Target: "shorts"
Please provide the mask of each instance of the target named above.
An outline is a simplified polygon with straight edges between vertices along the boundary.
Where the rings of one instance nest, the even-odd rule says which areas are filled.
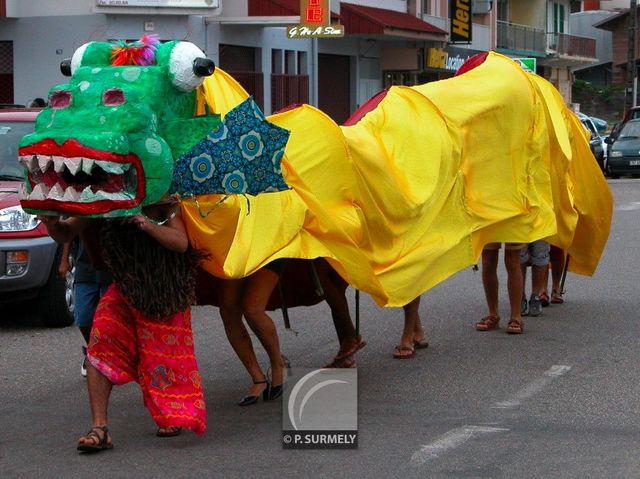
[[[505,249],[508,250],[520,250],[526,246],[526,244],[524,243],[504,243],[505,245]],[[487,250],[499,250],[501,247],[502,243],[489,243],[482,249]]]
[[[104,283],[84,282],[79,282],[74,284],[74,295],[75,299],[74,318],[76,326],[81,327],[91,327],[93,322],[94,315],[100,298],[107,289],[109,285]]]
[[[539,240],[529,244],[521,250],[520,259],[520,264],[530,264],[534,266],[545,266],[549,264],[550,258],[550,244],[545,241]]]

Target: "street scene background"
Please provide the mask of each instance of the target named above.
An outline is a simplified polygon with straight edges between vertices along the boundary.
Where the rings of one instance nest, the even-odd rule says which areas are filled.
[[[235,405],[251,382],[226,340],[222,323],[215,307],[193,307],[196,350],[205,387],[209,420],[207,434],[201,439],[187,431],[175,438],[158,438],[136,384],[114,388],[110,408],[110,428],[116,448],[95,456],[77,454],[75,441],[91,426],[85,381],[80,374],[82,340],[77,328],[46,329],[17,310],[2,310],[0,328],[0,477],[95,477],[292,477],[569,478],[604,477],[631,478],[640,476],[640,371],[638,367],[638,300],[640,212],[640,190],[637,179],[610,180],[615,199],[615,214],[610,239],[594,278],[568,274],[564,304],[546,307],[541,318],[525,318],[525,335],[505,335],[507,308],[505,272],[500,258],[502,329],[483,333],[474,331],[474,323],[487,313],[480,274],[467,268],[424,295],[420,311],[430,337],[430,346],[408,361],[390,357],[402,329],[402,309],[380,309],[364,294],[361,303],[361,332],[368,345],[357,355],[359,383],[359,449],[311,451],[281,449],[281,405],[278,401],[242,408]],[[295,367],[320,367],[332,357],[338,346],[326,303],[314,307],[290,309],[292,331],[283,330],[280,311],[274,313],[284,351]],[[353,290],[347,291],[354,311]]]

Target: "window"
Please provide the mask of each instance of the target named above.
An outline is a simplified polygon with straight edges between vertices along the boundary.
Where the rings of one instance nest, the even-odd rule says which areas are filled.
[[[422,0],[422,13],[425,15],[430,15],[431,13],[431,0]]]

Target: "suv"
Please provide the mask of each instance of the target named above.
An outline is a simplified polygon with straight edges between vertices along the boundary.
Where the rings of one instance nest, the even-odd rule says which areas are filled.
[[[29,308],[33,307],[41,316],[45,325],[49,327],[63,327],[73,323],[73,299],[72,292],[73,274],[60,279],[58,269],[62,248],[48,236],[47,230],[34,216],[22,211],[19,200],[19,191],[24,181],[23,167],[18,163],[17,149],[20,140],[24,135],[33,132],[35,119],[40,110],[19,109],[5,110],[1,109],[0,114],[0,306],[12,303],[22,303]]]

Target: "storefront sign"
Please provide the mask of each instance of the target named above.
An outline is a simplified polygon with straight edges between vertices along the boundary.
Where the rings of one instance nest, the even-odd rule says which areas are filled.
[[[461,48],[452,48],[447,50],[439,48],[427,48],[425,54],[425,67],[429,68],[450,70],[455,72],[467,60],[479,52],[475,50],[469,50]]]
[[[471,0],[449,0],[450,6],[450,28],[449,43],[471,43],[472,39],[472,13]]]
[[[97,6],[130,7],[143,7],[166,8],[219,8],[219,0],[97,0],[96,2]]]
[[[330,0],[300,0],[300,24],[286,28],[288,38],[338,38],[344,36],[344,26],[339,24],[331,24],[331,19]]]

